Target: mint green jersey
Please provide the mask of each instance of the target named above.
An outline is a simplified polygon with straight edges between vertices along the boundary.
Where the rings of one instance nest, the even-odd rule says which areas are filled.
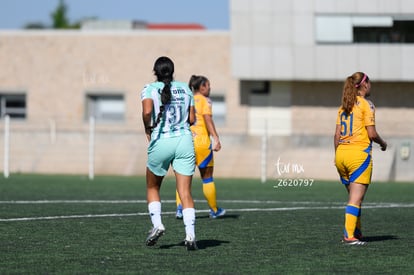
[[[160,121],[153,130],[151,136],[151,140],[155,140],[163,138],[175,137],[185,135],[191,135],[190,125],[188,121],[189,113],[189,107],[194,105],[194,100],[193,93],[185,82],[171,81],[171,101],[164,106],[164,110]],[[161,99],[161,95],[164,84],[163,82],[154,82],[144,86],[144,88],[141,93],[141,100],[148,99],[152,99],[153,103],[152,121],[152,125],[154,125],[162,104]]]

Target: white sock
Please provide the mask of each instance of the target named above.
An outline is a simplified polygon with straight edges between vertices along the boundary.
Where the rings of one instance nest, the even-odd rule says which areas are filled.
[[[148,209],[153,227],[157,227],[161,225],[162,225],[161,216],[161,202],[157,201],[154,201],[148,204]]]
[[[193,238],[191,239],[195,239],[195,209],[193,208],[186,208],[184,209],[183,210],[183,221],[185,228],[186,235],[189,235]]]

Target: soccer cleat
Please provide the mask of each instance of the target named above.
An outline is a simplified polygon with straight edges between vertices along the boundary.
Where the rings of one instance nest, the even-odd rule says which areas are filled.
[[[184,241],[184,245],[186,246],[187,251],[197,250],[198,249],[195,238],[189,235],[187,235]]]
[[[176,213],[176,219],[183,219],[183,215],[182,208],[177,208]]]
[[[154,246],[157,242],[160,237],[165,234],[165,229],[163,225],[160,225],[160,226],[152,228],[149,232],[148,236],[146,239],[146,245],[149,246]]]
[[[215,213],[211,208],[210,211],[210,217],[212,218],[216,218],[224,216],[226,212],[226,210],[222,208],[217,208],[217,210]]]
[[[347,245],[364,245],[367,243],[365,242],[360,240],[354,237],[350,238],[348,238],[344,237],[343,242]]]
[[[357,228],[356,228],[354,232],[354,237],[360,240],[363,240],[363,236],[361,230]]]
[[[354,237],[360,240],[361,242],[363,239],[363,235],[360,233],[356,233],[355,232]]]

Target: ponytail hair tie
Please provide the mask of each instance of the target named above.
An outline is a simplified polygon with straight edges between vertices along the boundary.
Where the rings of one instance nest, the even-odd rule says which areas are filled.
[[[356,83],[355,88],[357,88],[361,86],[363,82],[364,83],[366,81],[367,77],[368,76],[364,73],[362,80],[357,84]]]

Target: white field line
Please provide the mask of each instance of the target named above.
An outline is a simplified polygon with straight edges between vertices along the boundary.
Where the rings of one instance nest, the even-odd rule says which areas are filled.
[[[0,205],[3,204],[145,204],[148,202],[145,200],[9,200],[7,201],[0,201]],[[218,202],[227,204],[232,203],[257,204],[279,204],[310,205],[345,205],[345,202],[328,202],[306,201],[277,201],[269,200],[265,201],[257,200],[218,200]],[[381,203],[367,202],[369,203],[364,203],[364,207],[371,205],[402,205],[399,203]],[[162,203],[176,203],[176,200],[162,200]],[[199,200],[195,199],[194,201],[198,203],[206,201],[204,200]]]
[[[69,219],[86,218],[120,217],[145,216],[149,214],[146,212],[141,212],[137,213],[132,213],[110,214],[91,214],[79,215],[57,216],[33,217],[16,218],[0,219],[0,222],[24,221],[45,220]],[[288,207],[266,208],[249,208],[225,209],[229,212],[260,212],[283,211],[310,210],[342,209],[344,205],[333,205],[329,206],[308,206]],[[388,208],[414,208],[414,203],[368,203],[363,205],[365,209]],[[175,215],[175,211],[173,212],[163,212],[163,215]],[[196,210],[196,214],[197,213],[209,212],[209,210]],[[175,202],[175,199],[170,201],[162,201],[165,202]],[[249,201],[237,201],[240,202],[249,203]],[[128,201],[128,203],[134,202],[135,203],[139,201]],[[12,205],[15,202],[9,201]],[[60,203],[64,203],[63,201],[59,201]],[[274,201],[274,203],[282,203],[278,202]],[[316,202],[308,202],[313,204]],[[53,203],[57,203],[54,200]],[[96,203],[98,201],[92,201]],[[78,201],[81,202],[86,202],[84,201]]]
[[[137,204],[147,203],[147,200],[12,200],[8,201],[0,201],[0,204],[134,204],[139,203]],[[249,200],[219,200],[220,203],[234,203],[257,204],[299,204],[303,205],[320,204],[326,204],[326,202],[317,202],[295,201],[271,201]],[[176,203],[176,200],[162,200],[162,203]],[[205,202],[205,200],[193,200],[196,202]],[[342,203],[332,202],[334,203],[329,204],[344,204]]]

